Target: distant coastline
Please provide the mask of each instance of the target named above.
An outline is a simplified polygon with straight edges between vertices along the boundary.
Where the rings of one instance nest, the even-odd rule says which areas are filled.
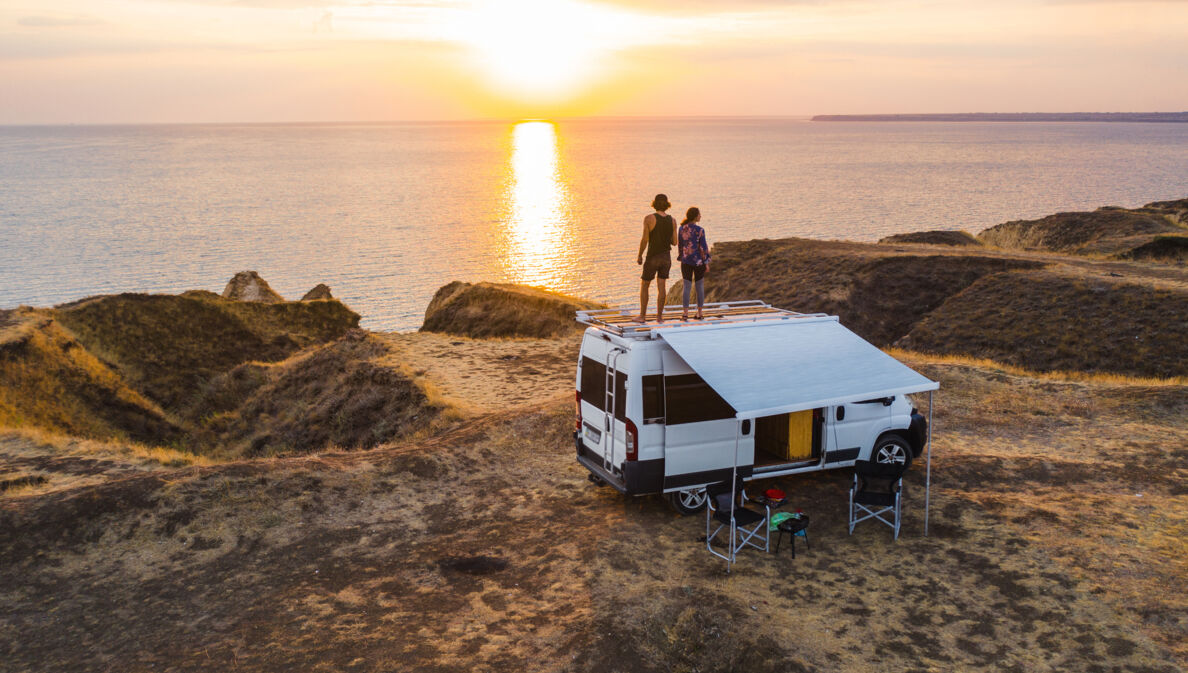
[[[1188,112],[1110,113],[1087,113],[964,113],[942,114],[877,114],[855,115],[815,115],[810,120],[815,122],[990,122],[1143,122],[1166,123],[1188,123]]]

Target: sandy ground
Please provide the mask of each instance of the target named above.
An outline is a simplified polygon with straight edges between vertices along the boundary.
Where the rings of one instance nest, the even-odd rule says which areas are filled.
[[[110,459],[106,477],[50,491],[24,488],[0,496],[0,669],[50,671],[733,671],[1182,671],[1188,662],[1188,564],[1188,388],[1177,386],[1069,382],[908,356],[910,364],[943,383],[937,406],[930,536],[923,537],[923,469],[919,462],[907,476],[905,532],[893,543],[888,528],[868,523],[847,535],[845,507],[850,475],[844,469],[773,482],[812,516],[809,550],[745,553],[730,575],[703,547],[704,517],[679,517],[658,496],[630,499],[591,484],[572,456],[570,386],[577,339],[555,342],[549,363],[538,355],[547,344],[530,341],[475,342],[436,335],[387,335],[404,356],[446,395],[472,408],[457,426],[441,434],[366,452],[179,468]],[[4,434],[5,460],[53,457],[52,445]],[[476,379],[474,369],[504,368]]]
[[[406,333],[382,333],[374,333],[385,341],[393,351],[391,359],[410,368],[415,374],[426,379],[456,406],[472,413],[491,413],[528,405],[537,405],[574,388],[575,369],[580,345],[580,337],[557,339],[478,339],[426,332]]]

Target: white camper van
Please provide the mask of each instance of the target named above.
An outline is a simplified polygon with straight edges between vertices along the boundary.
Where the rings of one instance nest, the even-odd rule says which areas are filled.
[[[907,463],[920,454],[926,440],[926,422],[905,395],[939,387],[843,327],[835,316],[793,313],[756,301],[706,304],[704,320],[694,322],[636,323],[628,311],[612,309],[577,312],[577,320],[586,325],[577,369],[574,437],[577,457],[595,483],[608,483],[627,495],[665,493],[681,513],[698,512],[705,504],[704,486],[737,476],[748,480],[850,466],[857,460]]]

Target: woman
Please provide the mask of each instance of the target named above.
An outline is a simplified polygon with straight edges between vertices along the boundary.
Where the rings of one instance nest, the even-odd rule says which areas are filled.
[[[678,259],[681,263],[681,272],[683,280],[683,309],[682,320],[688,320],[688,314],[691,288],[695,283],[697,298],[697,311],[695,319],[703,320],[704,290],[703,278],[710,264],[710,252],[703,228],[697,224],[701,218],[700,211],[696,206],[688,209],[686,216],[679,229]]]

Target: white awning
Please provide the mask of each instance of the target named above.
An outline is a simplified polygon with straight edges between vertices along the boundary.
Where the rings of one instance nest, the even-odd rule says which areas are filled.
[[[669,328],[659,332],[683,360],[735,409],[737,418],[754,418],[857,401],[939,389],[939,385],[904,365],[841,325],[835,317],[790,320],[776,324]]]

